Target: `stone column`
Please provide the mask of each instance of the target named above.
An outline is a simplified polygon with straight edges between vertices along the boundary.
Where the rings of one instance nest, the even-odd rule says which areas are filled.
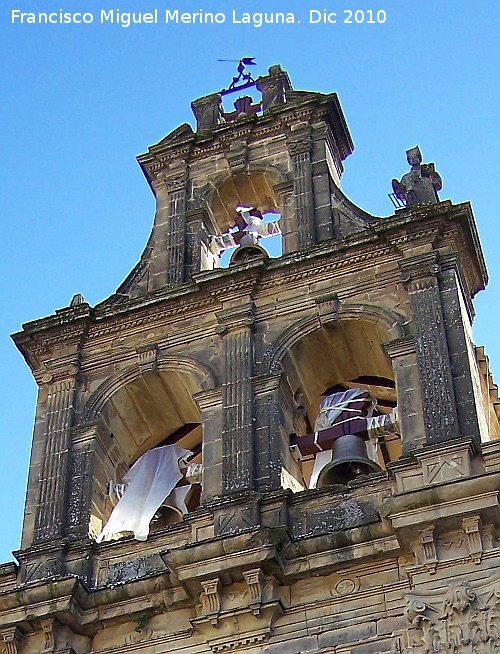
[[[314,244],[316,240],[314,221],[314,203],[311,154],[312,144],[311,127],[303,122],[293,126],[288,138],[288,147],[292,161],[294,189],[295,217],[295,228],[297,235],[297,249],[302,250]]]
[[[282,431],[280,392],[279,386],[281,373],[273,373],[255,378],[255,406],[256,412],[255,437],[256,482],[257,490],[265,491],[274,490],[281,487],[281,470],[283,463],[284,448],[288,451],[289,439]]]
[[[222,489],[225,494],[237,491],[254,489],[254,449],[253,445],[254,423],[252,374],[254,367],[254,310],[252,301],[242,299],[238,305],[218,312],[219,330],[223,338],[223,377],[222,398],[223,420],[222,443]]]
[[[426,440],[426,433],[421,409],[422,401],[414,336],[407,336],[384,344],[384,348],[392,360],[396,386],[398,417],[402,442],[402,449],[403,455],[408,455],[413,450],[425,444]]]
[[[165,177],[160,173],[152,183],[155,192],[156,206],[153,231],[151,237],[151,245],[152,249],[149,280],[147,277],[144,282],[140,283],[141,291],[145,293],[155,289],[165,286],[165,272],[167,268],[166,235],[169,224],[169,197]]]
[[[186,189],[187,176],[180,175],[167,181],[167,188],[169,195],[169,219],[168,230],[166,236],[166,249],[167,259],[166,282],[167,287],[174,287],[180,285],[185,279],[186,222],[186,210],[187,206]]]
[[[432,443],[459,437],[460,433],[450,361],[438,275],[440,271],[436,253],[432,252],[399,261],[402,274],[402,280],[407,287],[412,320],[414,327],[416,351],[422,398],[422,406],[427,442]]]
[[[64,536],[64,525],[68,504],[67,500],[70,462],[71,432],[74,420],[77,379],[76,375],[52,383],[48,390],[45,429],[45,445],[41,467],[39,485],[39,491],[35,521],[34,542],[39,543]]]
[[[340,158],[335,154],[333,141],[329,128],[324,124],[314,129],[313,134],[312,164],[313,180],[314,211],[317,242],[328,240],[334,237],[332,206],[332,179],[337,172],[334,168],[334,162]],[[339,178],[338,173],[335,178],[335,183],[339,185]]]
[[[222,495],[222,479],[223,457],[222,434],[223,429],[222,394],[222,388],[216,388],[196,393],[193,397],[200,411],[203,431],[202,446],[203,477],[201,503]]]

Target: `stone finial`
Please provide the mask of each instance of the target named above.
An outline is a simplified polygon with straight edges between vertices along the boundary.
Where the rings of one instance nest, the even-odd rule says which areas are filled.
[[[256,87],[262,94],[262,111],[265,112],[272,107],[278,105],[283,104],[286,100],[286,92],[292,88],[287,72],[283,71],[280,65],[274,65],[269,68],[269,75],[260,77],[256,81]]]
[[[194,100],[191,104],[192,109],[197,121],[197,132],[205,131],[214,129],[218,124],[224,122],[224,115],[222,105],[221,95],[218,93],[214,93]]]
[[[78,294],[73,295],[69,306],[72,308],[86,303],[86,301],[82,293],[76,293]]]
[[[410,172],[404,175],[400,181],[393,179],[392,184],[393,191],[397,198],[409,206],[421,204],[433,204],[439,202],[437,191],[441,190],[442,186],[442,181],[440,175],[436,172],[434,163],[422,164],[422,156],[419,147],[417,146],[406,151],[408,164],[411,166]]]

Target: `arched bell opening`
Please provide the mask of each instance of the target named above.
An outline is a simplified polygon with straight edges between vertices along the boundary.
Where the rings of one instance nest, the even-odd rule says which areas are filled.
[[[106,398],[99,410],[100,421],[104,431],[110,434],[108,441],[111,445],[103,457],[96,457],[94,476],[94,491],[92,496],[90,532],[95,537],[105,529],[115,508],[129,490],[132,486],[131,474],[142,475],[140,484],[154,482],[160,490],[164,479],[173,484],[172,493],[155,510],[149,522],[149,532],[181,520],[184,512],[193,510],[199,505],[201,490],[199,467],[196,483],[190,476],[190,484],[185,478],[195,468],[190,464],[202,464],[202,423],[200,413],[193,399],[193,395],[202,390],[194,376],[182,371],[169,369],[156,371],[146,371],[125,383]],[[106,533],[106,540],[134,530],[125,529],[116,533]],[[164,476],[155,481],[151,478],[159,474]],[[180,496],[177,490],[183,488]]]
[[[239,206],[256,207],[264,214],[280,212],[279,202],[273,187],[279,182],[276,173],[252,171],[247,173],[239,173],[228,177],[219,185],[215,188],[209,200],[209,211],[212,215],[213,221],[222,233],[234,225],[235,208]]]
[[[274,257],[280,256],[282,252],[281,239],[280,204],[274,188],[280,179],[276,171],[252,171],[231,175],[214,188],[207,202],[207,209],[216,233],[211,235],[209,248],[213,256],[218,258],[218,266],[227,267],[235,258],[239,258],[241,254],[236,254],[237,250],[250,247],[254,248],[253,254],[257,254],[257,249],[261,247],[266,255]],[[253,253],[247,249],[243,256],[248,257]]]
[[[401,457],[401,442],[395,417],[396,397],[394,374],[390,361],[383,350],[382,343],[389,340],[389,334],[379,324],[366,320],[345,319],[337,321],[314,331],[292,344],[287,350],[281,362],[284,372],[282,380],[282,395],[287,398],[288,411],[284,412],[287,424],[283,427],[291,433],[292,453],[294,461],[292,474],[306,487],[319,487],[334,484],[345,484],[360,476],[385,469],[387,463]]]

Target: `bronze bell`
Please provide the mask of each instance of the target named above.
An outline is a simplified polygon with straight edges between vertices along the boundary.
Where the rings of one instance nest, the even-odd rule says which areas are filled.
[[[345,484],[359,476],[381,471],[382,469],[378,464],[368,457],[365,442],[361,437],[353,434],[349,434],[340,437],[334,441],[332,450],[333,452],[332,461],[325,466],[320,472],[316,486],[318,488],[335,484]]]

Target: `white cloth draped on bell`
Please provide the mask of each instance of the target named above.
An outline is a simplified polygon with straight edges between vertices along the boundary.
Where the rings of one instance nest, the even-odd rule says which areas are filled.
[[[114,508],[107,523],[96,539],[97,543],[117,533],[126,531],[133,532],[136,539],[144,542],[149,534],[149,526],[151,520],[161,505],[165,503],[177,509],[182,513],[186,513],[185,499],[191,485],[174,488],[183,475],[180,470],[181,464],[185,465],[187,460],[192,456],[192,452],[174,445],[168,445],[149,450],[136,461],[125,475],[123,480],[127,485],[122,497]]]
[[[319,412],[314,425],[314,431],[317,432],[332,427],[340,414],[345,411],[353,414],[353,418],[348,418],[346,422],[355,418],[362,417],[360,402],[364,399],[369,406],[366,414],[371,415],[374,405],[374,403],[367,391],[361,388],[352,388],[345,391],[332,394],[325,397],[321,403],[319,408]]]

